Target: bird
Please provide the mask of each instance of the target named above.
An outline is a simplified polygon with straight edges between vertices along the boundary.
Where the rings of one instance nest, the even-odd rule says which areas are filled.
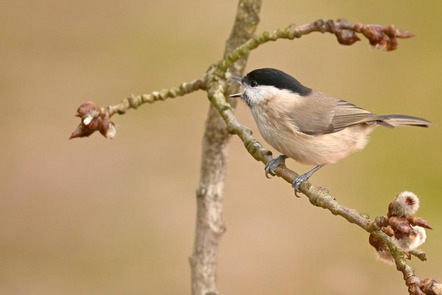
[[[292,184],[296,196],[298,196],[299,186],[310,178],[314,173],[327,164],[334,163],[357,151],[361,150],[368,144],[368,135],[379,126],[390,128],[398,126],[409,126],[428,127],[433,123],[422,118],[412,116],[397,114],[377,115],[344,100],[333,97],[303,85],[293,77],[283,71],[272,68],[262,68],[251,71],[243,77],[231,77],[242,84],[243,92],[230,95],[232,97],[240,97],[250,109],[261,135],[268,144],[282,154],[272,159],[265,165],[265,176],[275,175],[275,170],[278,165],[285,164],[285,159],[290,158],[302,164],[314,165],[315,167],[309,171],[296,177]]]

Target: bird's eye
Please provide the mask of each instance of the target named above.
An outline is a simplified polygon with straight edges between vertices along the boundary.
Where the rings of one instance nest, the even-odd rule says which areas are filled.
[[[251,80],[250,83],[251,86],[253,87],[258,86],[258,84],[255,80]]]

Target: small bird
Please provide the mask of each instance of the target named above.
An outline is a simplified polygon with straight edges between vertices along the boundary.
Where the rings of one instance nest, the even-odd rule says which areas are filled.
[[[279,70],[270,68],[255,69],[242,78],[238,77],[231,77],[241,83],[244,91],[242,93],[232,94],[231,97],[240,97],[249,107],[255,120],[262,137],[274,148],[282,154],[267,163],[265,169],[266,176],[275,174],[274,170],[279,164],[284,164],[286,158],[291,158],[301,163],[315,165],[313,169],[297,177],[292,184],[297,195],[300,184],[307,180],[318,170],[326,164],[334,163],[351,154],[364,148],[368,141],[368,135],[378,126],[393,128],[397,126],[410,126],[429,127],[432,123],[422,118],[399,114],[377,115],[343,100],[332,97],[303,85],[291,76]]]

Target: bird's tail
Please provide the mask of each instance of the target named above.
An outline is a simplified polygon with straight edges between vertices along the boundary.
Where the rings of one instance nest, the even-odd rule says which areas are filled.
[[[389,114],[387,115],[382,115],[383,118],[385,118],[385,122],[388,124],[395,126],[413,126],[424,127],[428,127],[433,124],[429,121],[422,118],[405,115],[395,114]]]

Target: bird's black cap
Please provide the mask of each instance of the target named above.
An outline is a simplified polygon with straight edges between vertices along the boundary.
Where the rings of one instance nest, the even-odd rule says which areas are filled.
[[[244,77],[242,82],[247,84],[253,87],[261,85],[273,86],[279,89],[285,89],[297,93],[302,96],[306,96],[311,93],[311,89],[303,85],[293,77],[279,70],[271,68],[264,68],[260,69],[257,69],[249,73]]]

